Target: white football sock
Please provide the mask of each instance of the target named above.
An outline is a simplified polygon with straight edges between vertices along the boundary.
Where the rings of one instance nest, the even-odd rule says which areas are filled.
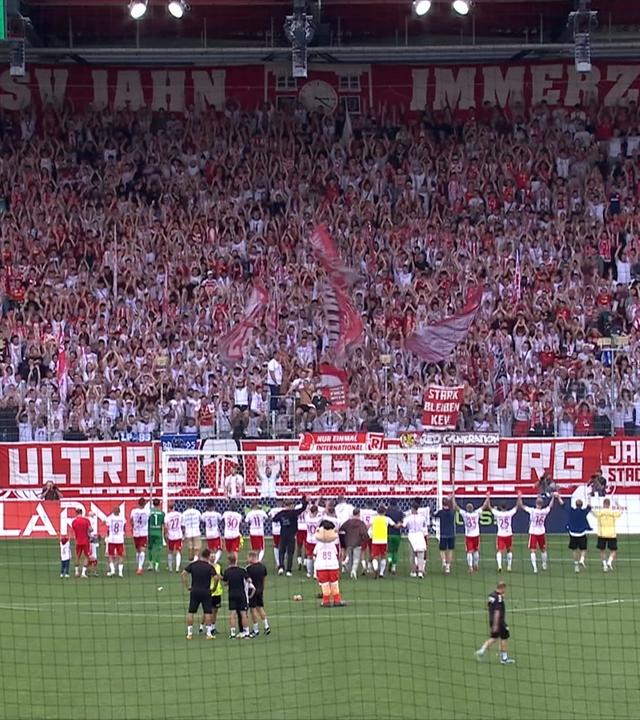
[[[542,564],[543,568],[545,568],[547,564],[547,557],[548,559],[547,553],[548,552],[544,551],[542,553],[541,551],[541,556]]]
[[[534,570],[535,572],[537,569],[537,559],[535,551],[531,551],[530,554],[531,563]]]
[[[311,576],[313,575],[313,559],[311,558],[307,558],[306,562],[307,574]]]
[[[193,634],[193,627],[192,625],[188,625],[187,630],[187,635],[190,636]]]
[[[138,569],[143,569],[145,560],[145,555],[146,555],[144,551],[141,551],[139,555],[140,555],[140,558],[138,564]]]
[[[476,550],[473,554],[473,562],[474,566],[479,566],[479,552],[477,551]]]
[[[385,559],[380,560],[380,576],[383,576],[386,569],[387,563],[386,557]]]
[[[167,556],[167,563],[169,571],[173,571],[173,557],[174,557],[173,553],[168,553]]]
[[[109,572],[113,574],[115,574],[115,566],[114,562],[110,561],[109,562]]]
[[[467,552],[466,554],[468,567],[472,569],[473,567],[473,552]]]
[[[496,560],[499,571],[500,570],[502,569],[502,557],[503,557],[501,552],[497,552],[496,555]]]
[[[217,564],[219,561],[222,553],[221,549],[217,549],[214,556],[214,562]]]
[[[512,552],[509,551],[507,554],[507,568],[510,570],[512,566],[512,559],[513,557]]]
[[[123,571],[124,567],[123,563],[119,563],[118,566],[118,574],[121,576],[123,576]]]
[[[176,562],[175,566],[176,572],[179,571],[181,563],[181,552],[177,551],[175,556],[176,560]]]
[[[374,558],[372,561],[372,565],[374,572],[378,572],[379,563],[377,558]]]

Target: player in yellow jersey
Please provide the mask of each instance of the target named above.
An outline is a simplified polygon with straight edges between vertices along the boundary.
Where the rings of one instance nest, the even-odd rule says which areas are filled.
[[[386,506],[380,505],[377,510],[377,514],[372,518],[369,530],[369,534],[371,538],[371,552],[372,564],[374,572],[374,578],[380,578],[384,577],[387,561],[388,530],[389,526],[394,524],[394,521],[386,515]]]
[[[218,612],[221,606],[223,590],[223,584],[221,579],[222,573],[222,569],[220,564],[216,562],[211,562],[212,565],[215,571],[215,576],[211,580],[210,587],[212,599],[212,611],[211,615],[212,621],[212,634],[213,636],[217,635],[216,623]],[[204,633],[204,616],[200,625],[199,633]]]
[[[591,509],[597,520],[597,548],[599,549],[604,573],[613,570],[613,563],[616,559],[618,550],[617,539],[616,522],[623,512],[620,508],[612,508],[610,498],[605,498],[602,509]],[[609,557],[606,559],[606,550],[609,549]]]

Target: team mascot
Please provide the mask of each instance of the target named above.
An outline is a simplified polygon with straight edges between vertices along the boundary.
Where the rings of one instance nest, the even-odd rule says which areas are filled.
[[[322,592],[322,607],[342,607],[346,605],[341,598],[339,586],[340,566],[338,552],[338,534],[334,523],[328,520],[323,520],[320,524],[316,533],[315,564],[316,576]]]

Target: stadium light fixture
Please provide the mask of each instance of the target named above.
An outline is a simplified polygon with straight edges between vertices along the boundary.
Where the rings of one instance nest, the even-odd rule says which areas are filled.
[[[453,9],[458,15],[465,16],[469,13],[471,3],[467,0],[453,0],[452,5]]]
[[[132,0],[129,4],[129,12],[132,19],[137,20],[141,19],[147,11],[148,0]]]
[[[415,14],[419,17],[423,16],[427,14],[431,8],[432,3],[431,0],[413,0],[413,9]]]
[[[167,6],[170,14],[177,19],[181,19],[189,8],[188,4],[183,0],[170,0]]]

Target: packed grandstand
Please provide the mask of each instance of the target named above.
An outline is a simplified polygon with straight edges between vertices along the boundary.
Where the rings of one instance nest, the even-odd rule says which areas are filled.
[[[270,104],[247,112],[228,99],[225,110],[188,111],[181,115],[140,111],[74,112],[71,107],[48,107],[41,117],[4,113],[2,120],[2,335],[4,339],[0,432],[3,440],[151,439],[165,432],[197,432],[209,436],[295,436],[300,432],[381,429],[390,437],[421,428],[424,385],[465,385],[458,429],[517,435],[580,435],[634,432],[640,424],[637,360],[638,294],[639,112],[634,101],[618,107],[485,106],[464,115],[427,110],[408,120],[386,105],[359,115],[309,113],[302,105],[278,112]],[[324,287],[326,269],[319,263],[309,239],[318,223],[325,224],[351,274],[349,296],[363,323],[363,336],[342,363],[348,374],[347,408],[335,409],[320,396],[319,365],[333,360]],[[428,363],[404,346],[408,334],[461,313],[471,287],[482,287],[480,304],[468,334],[445,362]],[[253,286],[269,285],[270,301],[245,346],[242,361],[224,362],[218,341],[242,320]],[[283,374],[274,400],[272,369],[280,365]],[[619,335],[617,352],[606,348]]]

